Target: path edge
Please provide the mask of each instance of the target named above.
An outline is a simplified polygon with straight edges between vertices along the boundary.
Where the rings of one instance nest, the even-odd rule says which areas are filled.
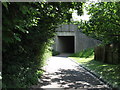
[[[111,89],[112,90],[120,90],[120,88],[116,87],[112,85],[108,82],[106,81],[108,80],[106,80],[101,77],[99,77],[101,76],[97,74],[93,71],[83,65],[79,63],[73,59],[68,57],[68,59],[69,59],[83,68],[94,76],[105,84],[108,85]]]

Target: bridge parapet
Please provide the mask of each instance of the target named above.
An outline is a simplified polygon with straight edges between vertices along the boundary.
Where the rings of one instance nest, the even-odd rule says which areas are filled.
[[[58,28],[56,30],[56,32],[74,32],[78,30],[78,26],[73,24],[65,24],[58,26]]]

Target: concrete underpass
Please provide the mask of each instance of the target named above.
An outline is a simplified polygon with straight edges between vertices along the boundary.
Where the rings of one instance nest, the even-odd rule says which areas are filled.
[[[62,25],[57,28],[56,29],[56,35],[54,39],[53,49],[56,51],[60,52],[61,53],[75,53],[79,52],[88,48],[93,48],[97,46],[97,45],[101,43],[100,41],[87,36],[81,32],[81,29],[79,30],[77,25],[69,24],[64,24],[66,25]]]
[[[58,43],[59,51],[62,53],[74,53],[74,36],[58,36]]]

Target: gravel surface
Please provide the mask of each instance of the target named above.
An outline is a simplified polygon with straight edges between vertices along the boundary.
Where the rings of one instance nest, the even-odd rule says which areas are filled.
[[[43,69],[46,71],[43,75],[41,79],[39,80],[39,84],[37,85],[32,86],[31,90],[32,89],[36,89],[35,88],[43,90],[62,90],[67,89],[72,90],[76,89],[74,90],[111,90],[110,88],[101,81],[94,76],[83,68],[81,67],[77,64],[69,59],[70,58],[64,57],[68,55],[69,54],[62,54],[62,55],[51,57],[52,58],[48,59],[47,64]]]

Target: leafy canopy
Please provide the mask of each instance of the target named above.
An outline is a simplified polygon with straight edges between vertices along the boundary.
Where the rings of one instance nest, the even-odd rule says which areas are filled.
[[[103,41],[105,43],[116,43],[120,42],[120,12],[119,14],[120,10],[120,2],[100,2],[98,3],[90,3],[87,8],[88,14],[92,15],[91,16],[89,21],[82,22],[81,25],[82,31],[88,35]]]
[[[70,9],[74,9],[79,10],[78,14],[82,14],[82,3],[72,2],[67,3],[59,2],[42,2],[38,3],[34,2],[21,3],[15,2],[10,3],[4,2],[3,5],[3,23],[3,42],[10,43],[14,43],[16,41],[21,41],[20,34],[16,32],[26,33],[30,33],[29,32],[28,28],[35,26],[37,27],[39,25],[43,26],[43,24],[45,28],[45,26],[49,26],[49,30],[50,29],[59,23],[71,21],[70,20],[72,12],[71,13]],[[7,24],[7,28],[6,26]]]
[[[38,80],[39,76],[40,77],[39,73],[43,71],[41,71],[41,66],[43,66],[43,61],[44,57],[43,56],[46,51],[50,48],[46,48],[46,47],[51,45],[50,41],[53,36],[54,38],[55,32],[55,28],[60,24],[64,22],[69,22],[71,17],[72,11],[71,13],[70,9],[74,9],[79,10],[79,14],[82,14],[82,3],[72,2],[67,3],[59,2],[32,2],[4,2],[6,3],[2,3],[2,11],[3,17],[2,22],[3,31],[2,29],[3,37],[2,39],[3,43],[3,47],[2,51],[3,59],[3,63],[2,82],[3,88],[24,88],[29,87],[34,84],[37,84]]]

